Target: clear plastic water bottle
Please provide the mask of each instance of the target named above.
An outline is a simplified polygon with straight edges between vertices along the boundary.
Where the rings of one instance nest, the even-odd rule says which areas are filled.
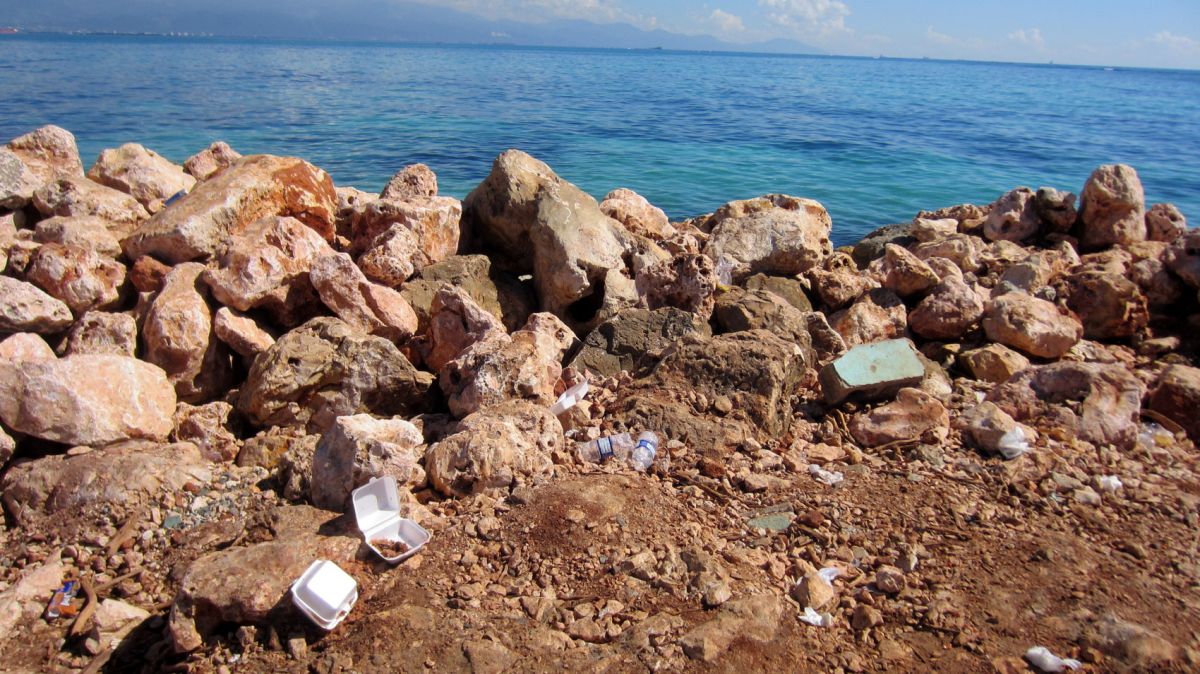
[[[638,435],[636,442],[629,433],[620,433],[579,444],[579,453],[583,460],[594,463],[602,463],[614,458],[628,461],[639,471],[646,471],[653,462],[658,450],[659,442],[657,435],[649,430]]]

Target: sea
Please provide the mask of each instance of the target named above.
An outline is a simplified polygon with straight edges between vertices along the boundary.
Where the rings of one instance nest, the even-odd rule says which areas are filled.
[[[218,139],[243,152],[301,156],[328,171],[336,183],[376,192],[403,166],[421,161],[437,172],[441,193],[462,198],[486,176],[495,157],[508,148],[523,149],[599,199],[618,186],[633,189],[677,219],[711,212],[725,202],[776,192],[817,199],[833,218],[835,244],[851,243],[880,225],[910,220],[918,211],[961,203],[989,203],[1016,186],[1050,186],[1078,193],[1095,166],[1119,161],[1137,168],[1149,202],[1171,202],[1200,224],[1200,71],[877,58],[499,46],[309,42],[223,38],[20,34],[0,36],[0,142],[48,123],[73,131],[87,167],[103,149],[136,141],[178,163]]]

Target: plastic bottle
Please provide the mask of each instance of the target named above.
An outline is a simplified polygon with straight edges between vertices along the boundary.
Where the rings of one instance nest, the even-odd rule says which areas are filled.
[[[639,471],[647,470],[656,456],[659,443],[657,435],[649,430],[638,435],[636,442],[629,433],[620,433],[579,444],[579,452],[582,459],[594,463],[602,463],[614,457],[628,461]]]

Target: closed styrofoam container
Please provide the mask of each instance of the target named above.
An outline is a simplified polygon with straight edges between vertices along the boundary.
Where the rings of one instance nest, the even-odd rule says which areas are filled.
[[[367,484],[355,490],[352,497],[358,527],[363,534],[369,547],[387,562],[395,564],[414,554],[432,538],[429,532],[413,521],[399,516],[400,506],[398,487],[392,476],[373,479]],[[394,556],[387,555],[373,544],[374,540],[400,541],[408,546],[407,552]]]
[[[326,560],[318,560],[313,562],[299,579],[292,584],[291,593],[294,604],[319,626],[327,630],[333,629],[346,617],[358,598],[357,581],[333,562]]]

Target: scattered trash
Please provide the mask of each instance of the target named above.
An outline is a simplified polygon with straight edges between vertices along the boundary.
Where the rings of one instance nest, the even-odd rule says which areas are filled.
[[[636,470],[645,471],[652,465],[659,446],[659,440],[655,432],[645,431],[638,435],[636,444],[629,433],[622,433],[600,438],[580,444],[578,450],[582,460],[593,463],[602,463],[614,457],[630,461]]]
[[[714,266],[715,275],[719,284],[727,287],[733,285],[732,272],[736,264],[735,260],[722,254],[717,260]]]
[[[188,194],[187,189],[181,189],[163,202],[164,207],[168,206],[182,198]]]
[[[1103,492],[1114,492],[1124,487],[1123,484],[1118,476],[1112,475],[1098,477],[1096,481],[1098,489]]]
[[[808,468],[809,474],[817,481],[832,487],[836,487],[844,481],[844,476],[841,472],[835,471],[828,471],[815,464],[810,464]]]
[[[61,617],[72,617],[76,615],[79,609],[72,603],[79,591],[80,585],[78,581],[72,580],[65,583],[52,597],[45,612],[46,619],[55,619]]]
[[[817,572],[817,575],[828,584],[831,585],[833,581],[841,575],[841,570],[835,567],[824,567]]]
[[[373,479],[367,484],[355,490],[352,495],[353,504],[358,526],[370,548],[386,561],[395,564],[413,555],[431,539],[430,533],[412,520],[399,517],[400,505],[397,483],[391,475]]]
[[[345,618],[358,599],[357,581],[332,561],[317,559],[291,587],[292,602],[316,624],[326,630],[332,630]]]
[[[811,625],[819,627],[827,627],[831,626],[833,622],[833,618],[831,614],[827,612],[819,612],[811,607],[805,607],[804,612],[799,618],[802,621]]]
[[[1030,451],[1029,439],[1023,429],[1018,426],[1004,433],[997,442],[997,449],[1004,458],[1009,460],[1017,458]]]
[[[783,531],[787,529],[796,516],[794,512],[788,511],[760,515],[749,520],[747,523],[750,527],[765,529],[771,531]]]
[[[1160,424],[1152,422],[1147,422],[1142,424],[1141,428],[1138,434],[1138,443],[1148,447],[1167,447],[1174,443],[1175,438],[1173,434]]]
[[[892,396],[901,388],[918,383],[926,376],[924,366],[914,345],[908,339],[895,339],[853,347],[821,370],[819,376],[822,392],[828,405],[838,405],[853,394],[863,398],[877,399]]]
[[[560,415],[580,402],[589,393],[589,384],[585,378],[565,391],[550,408],[551,413],[555,415]]]
[[[1025,659],[1035,667],[1044,672],[1053,673],[1063,672],[1067,669],[1073,670],[1081,668],[1081,663],[1077,660],[1060,658],[1044,647],[1039,646],[1030,648],[1025,654]]]

